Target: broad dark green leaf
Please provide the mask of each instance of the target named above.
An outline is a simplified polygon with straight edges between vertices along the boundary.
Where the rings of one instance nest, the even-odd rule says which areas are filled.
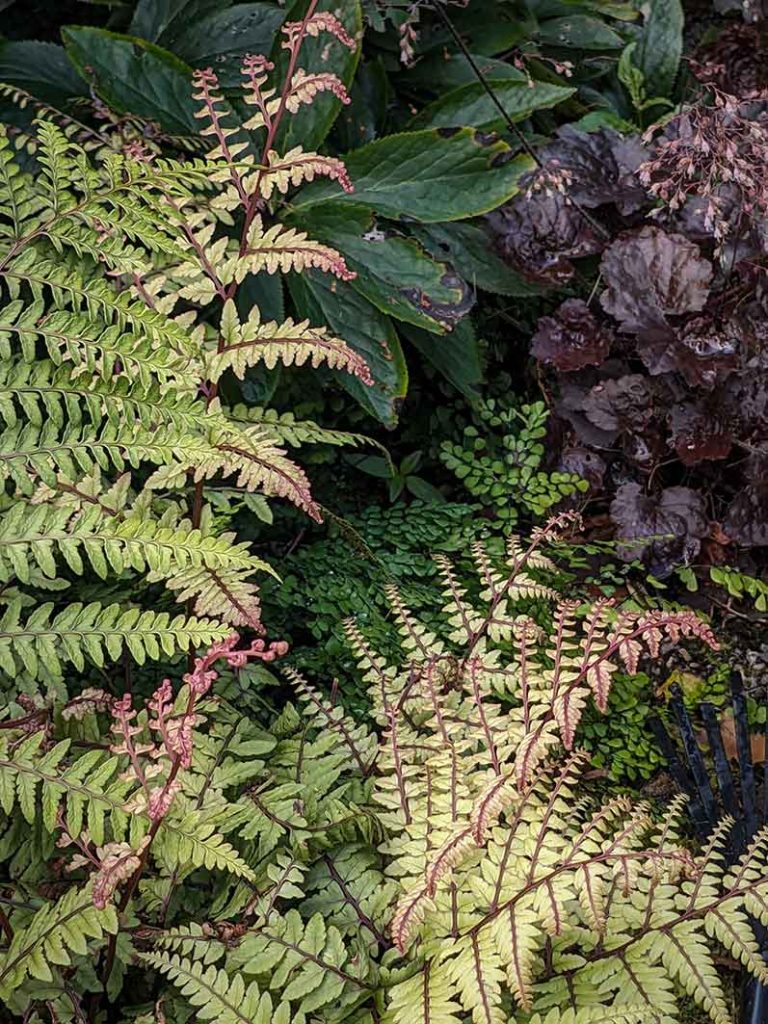
[[[444,262],[437,261],[415,240],[387,230],[387,224],[377,224],[372,211],[364,207],[328,202],[309,208],[302,217],[290,222],[306,231],[313,237],[333,245],[343,253],[349,266],[357,275],[351,286],[371,302],[382,312],[430,331],[441,333],[464,316],[472,306],[472,295],[465,281]]]
[[[258,308],[262,320],[282,321],[285,317],[285,307],[281,275],[261,273],[247,275],[237,289],[236,300],[237,309],[241,320],[245,320],[254,306]]]
[[[528,282],[501,260],[495,251],[492,239],[481,223],[465,222],[443,224],[435,224],[413,227],[413,233],[436,258],[449,261],[473,287],[504,295],[525,297],[542,294],[542,286]]]
[[[408,380],[407,369],[399,340],[389,317],[385,316],[348,284],[311,270],[300,275],[289,275],[289,288],[298,315],[316,324],[327,324],[332,331],[341,337],[366,359],[374,379],[373,386],[367,386],[347,373],[338,373],[333,376],[372,416],[388,426],[396,425],[400,404],[406,393]]]
[[[519,10],[511,10],[507,0],[472,0],[464,8],[454,4],[450,14],[451,20],[462,39],[472,53],[488,56],[508,52],[530,36],[531,19],[521,15]],[[432,24],[427,23],[420,27],[417,51],[418,55],[455,49],[455,41],[440,19],[435,18]]]
[[[402,332],[405,339],[416,348],[425,359],[460,392],[470,399],[477,397],[483,377],[482,363],[476,335],[470,318],[465,318],[450,332],[440,337],[409,325],[403,325]]]
[[[668,97],[672,92],[679,69],[683,46],[684,13],[680,0],[653,0],[650,12],[646,18],[634,57],[635,62],[645,76],[645,87],[648,97]]]
[[[637,2],[632,0],[526,0],[526,6],[535,17],[540,20],[577,13],[594,13],[603,18],[609,17],[621,20],[632,21],[637,20],[638,15]]]
[[[45,103],[60,107],[65,105],[71,97],[88,95],[87,87],[72,66],[63,47],[53,43],[25,40],[0,42],[0,82],[23,89]]]
[[[449,93],[427,107],[416,116],[409,126],[414,129],[465,126],[483,129],[503,130],[506,120],[481,83],[475,82],[463,86]],[[575,89],[548,83],[511,80],[495,80],[488,83],[510,120],[517,121],[523,120],[539,109],[550,108],[574,95]]]
[[[304,105],[293,115],[285,119],[278,135],[276,148],[283,153],[300,144],[307,151],[317,149],[326,137],[342,107],[342,102],[330,93],[322,93],[309,105]],[[315,37],[307,37],[303,42],[298,66],[309,72],[331,72],[337,75],[349,90],[352,84],[360,55],[360,45],[353,52],[325,31]],[[316,8],[318,12],[329,11],[336,15],[352,38],[360,39],[362,35],[362,15],[360,0],[320,0]],[[276,40],[272,55],[278,77],[283,78],[289,55],[281,46],[281,40]],[[309,0],[295,0],[287,7],[285,21],[295,21],[304,16]]]
[[[575,14],[543,21],[535,35],[540,43],[557,48],[593,50],[619,49],[623,47],[625,42],[620,35],[608,26],[603,20],[587,15]]]
[[[408,476],[405,482],[407,490],[416,498],[428,504],[435,503],[444,504],[446,500],[445,496],[433,485],[427,481],[417,476]]]
[[[454,89],[466,84],[477,82],[477,77],[471,65],[463,53],[441,53],[428,56],[403,73],[401,77],[404,85],[433,93],[441,93],[447,89]],[[527,81],[526,75],[511,64],[504,61],[474,53],[471,57],[480,71],[485,77],[496,81],[505,79],[521,81]]]
[[[221,87],[225,89],[239,88],[244,81],[241,71],[243,57],[247,54],[269,53],[284,16],[284,11],[269,3],[244,3],[228,9],[210,14],[189,26],[178,35],[173,48],[175,53],[192,67],[201,68],[211,67],[218,76]]]
[[[379,60],[372,60],[359,67],[350,92],[351,104],[343,107],[334,124],[331,138],[333,149],[337,151],[348,151],[362,146],[383,134],[389,106],[392,101],[393,91],[383,63]]]
[[[172,48],[177,38],[196,21],[203,17],[230,6],[232,0],[139,0],[129,30],[132,35]]]
[[[167,132],[178,135],[198,134],[199,122],[194,116],[198,106],[192,98],[191,69],[172,54],[146,41],[96,28],[69,26],[61,30],[69,57],[80,74],[109,106],[121,113],[132,113],[146,119],[158,121]]]
[[[516,194],[519,178],[534,167],[528,156],[514,156],[507,144],[469,128],[461,129],[427,129],[388,136],[347,154],[344,160],[356,190],[353,194],[338,196],[338,187],[328,182],[313,183],[300,191],[293,203],[295,211],[333,198],[338,203],[347,202],[369,206],[381,215],[430,223],[463,219],[483,213],[495,208]]]

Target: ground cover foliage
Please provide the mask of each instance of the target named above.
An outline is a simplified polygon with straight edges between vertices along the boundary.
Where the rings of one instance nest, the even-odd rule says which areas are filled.
[[[729,670],[744,666],[751,727],[765,729],[762,632],[767,604],[765,266],[766,17],[759,5],[594,0],[294,0],[290,3],[168,0],[61,5],[0,0],[0,996],[2,1021],[129,1022],[532,1024],[739,1019],[739,990],[749,976],[768,983],[761,948],[768,916],[765,832],[734,866],[727,861],[729,819],[703,845],[694,840],[648,724],[677,686],[689,708],[725,701]]]

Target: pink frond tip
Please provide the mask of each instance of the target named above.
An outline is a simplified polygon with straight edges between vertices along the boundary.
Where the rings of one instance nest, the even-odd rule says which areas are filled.
[[[330,33],[343,45],[351,50],[355,50],[357,45],[356,41],[347,31],[339,19],[333,14],[329,12],[318,12],[305,22],[301,21],[288,23],[283,26],[282,31],[286,38],[282,45],[283,49],[294,49],[304,36],[318,37],[320,33],[324,31]]]

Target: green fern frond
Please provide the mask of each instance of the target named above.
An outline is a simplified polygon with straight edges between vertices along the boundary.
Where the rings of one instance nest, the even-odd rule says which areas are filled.
[[[199,1020],[214,1020],[219,1024],[289,1024],[290,1018],[278,1006],[278,1014],[273,1014],[273,1004],[269,992],[261,992],[256,982],[251,982],[247,987],[240,974],[231,979],[226,972],[213,965],[206,967],[201,963],[177,955],[173,956],[157,953],[144,954],[142,960],[172,981],[195,1010]]]
[[[331,369],[343,369],[367,383],[373,383],[367,364],[345,341],[332,336],[324,327],[311,327],[308,321],[296,323],[290,318],[281,323],[262,322],[258,308],[254,307],[247,321],[241,324],[233,302],[229,300],[224,306],[221,323],[221,342],[217,352],[212,354],[207,361],[207,376],[216,382],[227,369],[232,370],[237,378],[243,379],[247,368],[261,363],[271,370],[278,364],[299,366],[309,361],[314,368],[326,363]]]
[[[103,667],[106,657],[117,661],[126,648],[139,665],[149,658],[157,660],[163,653],[170,657],[191,647],[205,647],[226,638],[232,630],[216,621],[179,615],[172,619],[168,613],[132,608],[124,611],[118,604],[109,605],[73,603],[54,615],[53,604],[40,604],[31,614],[23,619],[21,602],[15,601],[8,606],[0,621],[0,669],[12,679],[21,668],[34,678],[47,673],[59,678],[67,661],[82,671],[87,660]]]
[[[16,931],[8,949],[0,955],[0,995],[6,998],[29,977],[43,983],[52,982],[58,968],[67,968],[73,961],[73,957],[86,957],[93,948],[103,944],[106,935],[115,933],[118,927],[117,914],[112,906],[96,909],[93,902],[92,884],[79,889],[74,887],[65,895],[37,911],[25,927]]]
[[[110,839],[124,839],[130,825],[139,827],[138,838],[149,825],[131,818],[123,809],[132,783],[117,777],[118,758],[104,755],[100,750],[86,752],[68,763],[64,763],[70,750],[70,740],[62,740],[48,750],[41,749],[45,735],[39,731],[11,750],[8,738],[0,738],[0,805],[8,817],[17,805],[26,822],[31,825],[38,819],[38,798],[42,809],[42,822],[47,831],[54,832],[60,814],[71,834],[79,835],[86,822],[94,842],[99,845]]]
[[[296,448],[309,444],[327,444],[335,446],[360,446],[376,444],[364,435],[325,428],[312,421],[297,420],[292,412],[281,413],[277,410],[255,406],[235,405],[230,411],[230,419],[234,422],[245,424],[258,424],[271,431],[279,443]]]

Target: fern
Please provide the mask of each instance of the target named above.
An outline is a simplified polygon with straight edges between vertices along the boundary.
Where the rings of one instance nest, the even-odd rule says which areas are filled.
[[[459,578],[443,559],[444,629],[434,632],[409,611],[394,588],[387,598],[403,644],[399,657],[381,657],[352,622],[347,631],[370,689],[371,717],[365,726],[294,670],[285,674],[306,714],[287,704],[276,719],[243,715],[250,702],[248,658],[271,660],[286,648],[258,641],[240,652],[230,637],[197,662],[176,695],[167,679],[142,709],[93,688],[54,710],[42,702],[2,730],[0,753],[0,854],[20,866],[30,824],[54,835],[69,869],[86,875],[71,892],[89,895],[91,910],[78,903],[76,913],[107,924],[84,945],[77,939],[60,964],[48,957],[49,985],[63,985],[95,948],[97,977],[113,991],[121,985],[115,966],[132,960],[154,978],[168,1014],[237,1021],[366,1020],[370,1014],[388,1022],[567,1020],[579,1024],[675,1019],[681,995],[688,995],[717,1024],[729,1020],[718,949],[760,980],[768,978],[751,921],[768,922],[768,830],[758,834],[739,862],[727,868],[722,853],[732,824],[725,820],[704,848],[695,852],[681,839],[683,801],[674,799],[660,818],[624,794],[599,801],[583,782],[589,758],[575,747],[580,713],[590,699],[602,707],[617,663],[633,673],[643,653],[654,655],[661,636],[715,642],[707,626],[690,612],[642,612],[561,602],[551,585],[553,565],[542,548],[574,523],[567,517],[538,532],[528,546],[512,537],[504,563],[476,547],[477,586]],[[10,1006],[22,1013],[34,1003],[36,934],[22,905],[7,918],[14,937],[3,955],[14,960],[5,983]],[[53,923],[69,896],[46,894],[40,920]],[[12,888],[40,884],[40,868],[28,864]],[[81,738],[105,736],[105,715],[112,737],[81,752]],[[228,661],[231,673],[216,679],[219,658]]]
[[[220,380],[238,380],[253,366],[319,364],[372,381],[364,360],[321,324],[264,322],[257,307],[238,314],[240,285],[253,273],[298,271],[307,265],[345,276],[342,258],[300,232],[269,223],[262,200],[316,174],[327,174],[351,188],[339,163],[294,150],[283,155],[244,144],[239,125],[225,125],[214,76],[201,73],[195,77],[203,135],[214,147],[201,158],[139,160],[97,144],[82,125],[41,109],[29,142],[36,164],[34,176],[21,169],[6,129],[0,130],[0,475],[12,508],[2,527],[2,576],[20,598],[6,613],[0,638],[0,666],[11,675],[23,665],[31,678],[60,673],[63,660],[79,668],[121,657],[124,645],[139,662],[217,640],[233,625],[261,629],[257,576],[270,569],[230,535],[215,536],[205,486],[226,479],[229,489],[289,500],[319,520],[308,479],[283,448],[309,442],[346,443],[341,433],[224,404],[217,395]],[[132,572],[139,605],[143,601],[138,579],[165,584],[170,598],[186,606],[186,613],[142,612],[93,601],[61,610],[49,603],[22,617],[43,582],[59,580],[63,572],[108,580]],[[335,88],[332,74],[307,78],[299,68],[283,85],[284,101],[274,108],[275,125],[320,88]],[[129,466],[146,484],[135,510],[124,504],[116,510],[84,480],[100,478],[107,493]],[[174,495],[190,501],[188,516],[167,512]],[[254,94],[251,60],[246,62],[246,100]],[[174,315],[176,300],[185,299],[188,311]]]
[[[222,970],[213,965],[205,968],[200,964],[180,956],[167,957],[161,954],[146,954],[145,961],[175,983],[192,1006],[197,1009],[197,1015],[200,1020],[215,1020],[224,1024],[281,1024],[281,1020],[287,1024],[291,1018],[278,1007],[277,1014],[273,1016],[273,1004],[269,992],[261,993],[254,981],[246,988],[241,977],[237,974],[233,980]]]
[[[118,925],[115,910],[110,906],[100,910],[94,908],[92,887],[87,885],[81,889],[74,887],[57,901],[42,907],[32,918],[25,928],[16,931],[9,947],[0,958],[0,993],[5,999],[29,977],[39,982],[50,982],[53,978],[53,970],[69,966],[74,956],[86,956],[92,946],[102,944],[106,934],[116,932]]]

